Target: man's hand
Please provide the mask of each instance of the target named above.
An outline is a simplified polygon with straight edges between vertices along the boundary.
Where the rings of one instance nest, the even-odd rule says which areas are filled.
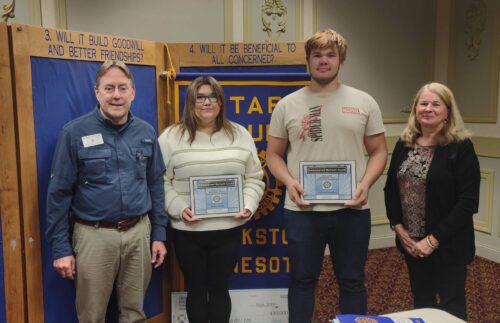
[[[369,189],[364,187],[360,185],[359,184],[357,188],[356,189],[352,200],[347,202],[344,204],[346,207],[353,208],[360,208],[368,202],[368,195]]]
[[[151,254],[152,256],[151,260],[154,265],[154,268],[158,268],[164,261],[165,257],[167,253],[167,250],[163,241],[153,241]]]
[[[74,280],[76,273],[76,266],[75,257],[73,256],[67,256],[60,258],[53,261],[53,266],[62,278],[71,279],[69,280]]]
[[[298,206],[306,206],[310,205],[310,203],[301,199],[300,195],[304,194],[304,190],[303,188],[297,180],[291,179],[287,184],[286,182],[286,186],[290,199]]]

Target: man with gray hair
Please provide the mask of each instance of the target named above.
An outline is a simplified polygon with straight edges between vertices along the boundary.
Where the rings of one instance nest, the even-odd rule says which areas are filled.
[[[61,277],[76,281],[76,306],[79,322],[104,322],[108,303],[112,290],[116,287],[120,322],[146,322],[146,317],[143,308],[144,298],[152,273],[152,262],[155,268],[162,264],[167,252],[165,245],[168,218],[165,213],[163,176],[165,167],[153,127],[142,120],[133,116],[129,110],[135,97],[135,89],[132,73],[122,61],[105,61],[98,70],[94,90],[99,104],[93,111],[67,123],[60,133],[53,160],[47,197],[47,226],[46,235],[52,249],[53,265]],[[71,236],[71,222],[75,222]]]

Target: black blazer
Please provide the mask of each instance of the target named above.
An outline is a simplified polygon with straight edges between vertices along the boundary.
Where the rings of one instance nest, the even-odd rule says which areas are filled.
[[[426,235],[431,234],[439,241],[439,248],[434,251],[444,263],[471,263],[475,253],[473,218],[473,214],[478,212],[480,179],[480,173],[479,162],[472,143],[469,139],[460,142],[452,143],[445,146],[437,146],[426,177],[425,218],[425,227]],[[402,209],[399,188],[397,180],[397,173],[402,163],[407,157],[409,149],[400,139],[395,146],[390,164],[384,189],[386,210],[391,226],[402,223]],[[396,243],[400,251],[405,252],[397,237]]]

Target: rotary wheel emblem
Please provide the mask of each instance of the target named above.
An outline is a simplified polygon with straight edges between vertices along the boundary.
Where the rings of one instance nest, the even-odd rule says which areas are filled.
[[[275,208],[279,204],[280,200],[280,196],[283,195],[283,184],[277,181],[271,174],[267,166],[266,159],[266,151],[262,149],[259,153],[259,159],[261,163],[264,172],[265,190],[263,197],[260,202],[257,210],[254,214],[254,218],[257,220],[264,216],[268,216]]]

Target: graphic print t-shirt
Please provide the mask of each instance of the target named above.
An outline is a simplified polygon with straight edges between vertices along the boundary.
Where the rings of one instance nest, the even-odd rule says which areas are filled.
[[[309,87],[305,87],[287,96],[279,101],[273,112],[270,124],[269,135],[289,140],[287,156],[287,164],[289,172],[295,179],[299,181],[299,161],[323,161],[354,160],[356,164],[356,183],[360,181],[364,174],[366,166],[363,141],[365,136],[369,136],[385,132],[381,112],[377,103],[369,94],[351,87],[341,84],[336,91],[328,93],[312,93]],[[289,198],[287,193],[285,201],[285,208],[293,210],[303,210],[328,211],[343,208],[343,204],[315,204],[307,208],[298,208]]]

